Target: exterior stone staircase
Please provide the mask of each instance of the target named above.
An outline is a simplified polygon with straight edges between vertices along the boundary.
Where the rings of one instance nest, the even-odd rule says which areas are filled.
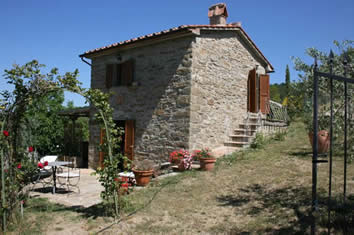
[[[262,124],[262,119],[265,119],[264,115],[255,113],[248,113],[246,118],[245,118],[243,123],[239,124],[239,127],[233,130],[233,133],[229,136],[230,140],[224,143],[224,146],[228,148],[230,152],[243,148],[245,148],[249,147],[252,141],[255,137],[257,131]]]

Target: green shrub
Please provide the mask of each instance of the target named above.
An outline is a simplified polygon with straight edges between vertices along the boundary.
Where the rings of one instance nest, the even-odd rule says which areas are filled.
[[[261,133],[256,133],[256,135],[251,144],[250,147],[254,149],[260,149],[264,148],[265,144],[266,146],[267,141],[266,137]]]
[[[280,131],[276,132],[273,136],[272,139],[276,141],[282,141],[284,140],[287,133],[284,131]]]

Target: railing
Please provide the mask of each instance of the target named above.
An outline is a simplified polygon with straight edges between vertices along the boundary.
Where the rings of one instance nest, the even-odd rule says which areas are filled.
[[[270,121],[286,122],[287,123],[289,119],[286,107],[278,103],[271,100],[268,100],[267,104],[266,105],[267,120]]]

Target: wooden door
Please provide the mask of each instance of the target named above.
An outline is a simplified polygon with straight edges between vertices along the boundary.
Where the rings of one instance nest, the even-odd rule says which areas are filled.
[[[257,78],[256,69],[252,69],[249,73],[248,80],[248,111],[251,112],[255,113],[258,112],[257,107],[258,102],[257,101],[257,91],[256,93],[257,87]]]
[[[260,82],[259,80],[260,87],[259,91],[260,95],[260,109],[263,114],[268,114],[269,112],[269,108],[267,108],[268,103],[270,99],[270,88],[269,79],[269,75],[260,75]]]
[[[134,137],[135,131],[135,121],[133,120],[127,120],[125,121],[125,125],[124,150],[124,154],[132,161],[133,161],[134,151],[134,141],[135,135]]]

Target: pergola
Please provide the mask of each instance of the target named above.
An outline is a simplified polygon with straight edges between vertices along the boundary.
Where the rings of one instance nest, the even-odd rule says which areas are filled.
[[[72,145],[74,142],[75,131],[76,125],[76,120],[81,117],[89,117],[90,115],[90,107],[86,106],[87,107],[81,107],[64,110],[63,110],[58,113],[60,117],[61,116],[65,116],[70,118],[72,122],[72,126],[71,130],[72,134],[71,139]]]

